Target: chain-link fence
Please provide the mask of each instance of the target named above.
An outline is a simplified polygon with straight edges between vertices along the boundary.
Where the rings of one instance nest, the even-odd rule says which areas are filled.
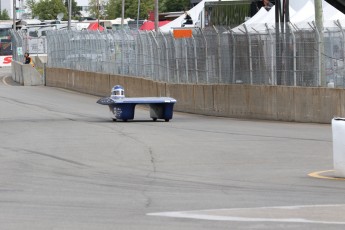
[[[47,54],[47,37],[45,36],[32,36],[28,35],[24,30],[13,31],[12,29],[11,33],[13,48],[13,59],[17,61],[23,61],[24,57],[24,53],[27,52],[31,55],[38,55]]]
[[[220,28],[210,27],[203,29],[193,29],[193,36],[189,38],[175,39],[172,33],[166,34],[149,31],[122,30],[102,32],[94,31],[49,31],[46,42],[41,43],[43,47],[36,50],[47,50],[48,60],[48,67],[67,68],[86,71],[135,76],[171,83],[212,84],[253,84],[276,85],[305,86],[319,86],[332,83],[336,87],[345,87],[344,76],[345,31],[338,21],[333,27],[326,28],[324,33],[319,33],[311,24],[309,28],[299,29],[298,25],[289,25],[289,32],[281,35],[277,40],[275,28],[268,28],[263,32],[248,32],[245,27],[239,32],[234,32],[228,28]],[[40,44],[39,41],[32,41],[21,33],[14,33],[14,46],[30,52],[30,44]],[[20,56],[15,50],[14,55],[15,60],[22,60]]]

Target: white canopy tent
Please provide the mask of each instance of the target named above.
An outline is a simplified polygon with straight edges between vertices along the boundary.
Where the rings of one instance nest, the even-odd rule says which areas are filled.
[[[290,21],[295,27],[300,29],[307,28],[311,29],[310,25],[315,19],[315,9],[314,0],[290,0],[290,4],[289,8],[290,12]],[[266,15],[261,15],[264,13],[260,13],[261,10],[248,21],[231,30],[234,32],[239,33],[244,31],[244,24],[250,33],[263,32],[267,30],[267,27],[271,29],[275,28],[275,5],[271,10],[266,13]],[[322,3],[323,11],[324,27],[336,27],[335,21],[339,20],[344,22],[344,28],[345,26],[345,14],[338,10],[334,7],[323,0]]]
[[[315,11],[314,0],[290,0],[290,4],[289,8],[290,14],[290,22],[296,25],[297,28],[310,28],[309,22],[315,21]],[[275,5],[270,11],[266,11],[264,8],[260,9],[258,13],[248,20],[242,24],[236,27],[231,30],[236,33],[241,33],[245,30],[244,25],[246,26],[249,32],[253,33],[266,31],[267,27],[271,29],[275,28]],[[322,2],[323,10],[323,15],[324,23],[325,27],[336,26],[334,21],[338,20],[344,22],[344,28],[345,26],[345,14],[338,10],[334,7],[323,0]],[[203,0],[198,4],[190,10],[188,12],[192,18],[194,23],[197,23],[203,16],[204,7],[206,2],[214,2],[219,0]],[[181,27],[184,20],[185,15],[183,13],[181,16],[160,28],[161,32],[168,32],[175,28]]]
[[[188,13],[191,17],[194,23],[198,22],[201,14],[204,10],[205,2],[214,2],[219,0],[203,0],[194,7],[188,11]],[[172,29],[177,27],[181,27],[182,24],[184,20],[185,16],[183,13],[181,16],[167,24],[161,27],[160,26],[160,31],[163,32],[168,32]]]

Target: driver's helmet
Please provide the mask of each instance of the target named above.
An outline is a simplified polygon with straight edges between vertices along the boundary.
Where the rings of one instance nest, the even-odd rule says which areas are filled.
[[[117,98],[124,98],[125,96],[124,92],[124,88],[120,85],[116,85],[112,88],[111,92],[111,96]]]

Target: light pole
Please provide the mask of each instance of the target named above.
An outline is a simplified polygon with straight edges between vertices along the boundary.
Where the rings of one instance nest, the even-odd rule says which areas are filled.
[[[137,31],[139,29],[139,25],[140,11],[140,0],[138,0],[138,5],[137,18]]]
[[[159,22],[158,7],[158,0],[155,0],[154,14],[155,20],[155,24],[154,22],[155,26],[155,30],[157,33],[159,28],[158,24]]]
[[[13,30],[16,30],[16,0],[13,0]]]
[[[100,14],[100,5],[99,0],[97,0],[97,11],[98,25],[98,31],[100,27],[99,22],[100,24],[100,18],[99,20]]]
[[[68,30],[71,30],[71,21],[72,7],[72,0],[68,0],[68,13],[69,11],[68,16],[69,14],[68,19]]]
[[[316,28],[319,34],[320,39],[319,39],[320,46],[319,44],[320,50],[319,54],[320,56],[320,69],[319,86],[326,86],[325,69],[325,65],[324,56],[322,55],[324,52],[324,45],[323,26],[323,14],[322,1],[320,0],[316,0],[314,1],[315,9],[315,18]]]
[[[125,0],[122,0],[122,9],[121,13],[122,11],[121,16],[121,26],[123,30],[124,22],[124,17],[125,11],[124,13],[125,9]]]

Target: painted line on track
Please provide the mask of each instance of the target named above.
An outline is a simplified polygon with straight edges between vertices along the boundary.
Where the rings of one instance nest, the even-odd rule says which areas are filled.
[[[333,170],[323,170],[325,171],[320,171],[309,173],[308,176],[315,178],[322,179],[335,180],[344,181],[345,179],[345,178],[336,177],[328,175],[321,175],[327,173],[331,173],[335,171]]]
[[[328,217],[322,218],[318,218],[312,215],[316,213],[322,216],[325,208],[337,209],[338,208],[342,210],[345,205],[341,204],[336,205],[315,205],[293,206],[262,207],[250,208],[219,209],[207,210],[183,211],[151,213],[147,213],[148,216],[154,216],[176,218],[184,218],[217,221],[227,221],[250,222],[269,222],[292,223],[318,224],[322,224],[345,225],[344,218],[340,218],[338,222],[334,219],[328,219]],[[301,211],[299,215],[295,215],[297,211]],[[277,212],[279,214],[274,217]],[[259,212],[261,215],[257,216]],[[312,214],[309,217],[308,214]],[[289,216],[290,211],[290,218]]]
[[[2,81],[4,85],[9,86],[11,86],[6,82],[6,78],[7,78],[10,76],[6,76],[2,78]]]

